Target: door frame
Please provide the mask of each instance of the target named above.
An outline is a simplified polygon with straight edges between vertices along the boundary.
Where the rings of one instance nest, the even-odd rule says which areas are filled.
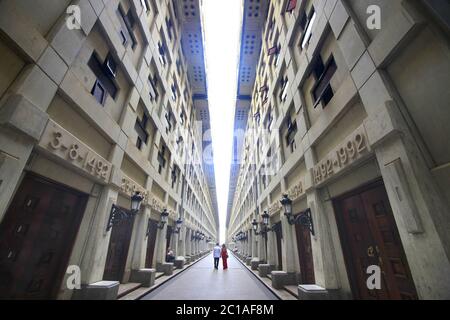
[[[332,203],[337,225],[338,230],[339,238],[341,242],[341,246],[347,275],[352,293],[353,298],[356,299],[360,298],[359,296],[358,281],[355,274],[353,272],[355,268],[352,255],[350,251],[344,248],[349,248],[349,242],[348,238],[346,234],[345,223],[343,220],[342,212],[340,207],[338,203],[343,200],[350,197],[358,195],[373,188],[378,187],[382,184],[384,188],[384,183],[382,178],[380,177],[361,186],[357,187],[338,196],[332,199]]]
[[[155,254],[155,250],[158,231],[158,226],[157,228],[158,221],[154,220],[150,218],[148,221],[149,227],[148,225],[149,234],[148,234],[146,243],[147,245],[146,249],[145,264],[145,268],[153,268]],[[153,242],[150,244],[152,244],[151,257],[149,255],[149,242]]]
[[[314,258],[312,248],[311,234],[309,229],[304,226],[299,224],[294,224],[296,243],[298,255],[298,259],[300,268],[300,277],[302,284],[315,284],[316,278],[314,267]],[[299,239],[299,233],[307,233],[309,248],[310,246],[310,255],[312,267],[312,272],[310,275],[314,281],[311,283],[306,283],[308,282],[307,278],[306,273],[303,272],[302,268],[302,264],[307,263],[306,258],[306,254],[307,255],[305,251],[306,247],[303,241],[303,239]],[[301,214],[301,212],[297,214],[294,216],[297,217]]]
[[[60,259],[61,263],[57,268],[57,272],[54,283],[50,290],[49,299],[56,299],[61,288],[62,282],[64,279],[66,272],[80,229],[84,216],[89,198],[89,194],[87,194],[74,188],[62,183],[28,170],[25,169],[19,181],[16,185],[14,192],[10,200],[0,223],[1,225],[3,223],[17,194],[21,189],[23,184],[27,179],[31,179],[42,184],[47,185],[53,188],[62,190],[64,192],[70,193],[80,198],[81,201],[77,203],[76,213],[74,219],[76,222],[69,226],[72,233],[66,244],[66,250],[64,250]]]
[[[352,255],[351,250],[345,248],[350,248],[348,237],[346,233],[345,223],[343,219],[342,211],[340,207],[339,202],[350,197],[357,196],[365,192],[379,187],[383,187],[387,196],[387,191],[382,176],[376,179],[342,194],[336,197],[332,198],[332,203],[340,241],[347,275],[352,293],[353,298],[357,299],[361,298],[359,292],[358,280],[356,275],[351,271],[355,270],[354,260]],[[401,239],[399,234],[399,239],[403,252],[405,260],[409,267],[408,259],[404,250],[402,239]],[[398,232],[398,226],[394,215],[393,220]],[[392,208],[389,197],[388,196],[389,206]]]
[[[126,251],[123,257],[122,256],[123,261],[121,263],[119,271],[119,279],[113,280],[114,281],[119,281],[119,283],[122,283],[126,272],[127,263],[130,252],[130,247],[132,242],[134,225],[136,221],[136,217],[132,215],[132,218],[128,218],[120,222],[127,223],[127,231],[128,233],[127,238]],[[114,225],[111,229],[111,233],[107,249],[107,253],[105,262],[105,266],[103,272],[103,280],[105,277],[105,273],[110,251],[110,247],[112,243],[112,234],[116,226],[117,231],[117,225]],[[123,211],[128,213],[131,211],[122,207],[118,207]]]

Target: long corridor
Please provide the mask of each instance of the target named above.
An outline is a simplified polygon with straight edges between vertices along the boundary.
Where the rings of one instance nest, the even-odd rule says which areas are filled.
[[[228,270],[223,270],[221,260],[219,270],[214,270],[212,254],[209,254],[180,275],[169,281],[142,298],[144,300],[245,300],[275,300],[278,298],[268,289],[230,253],[228,261]]]

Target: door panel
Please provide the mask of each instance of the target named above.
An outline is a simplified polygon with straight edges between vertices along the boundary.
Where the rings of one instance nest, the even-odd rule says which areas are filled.
[[[158,222],[154,220],[150,219],[149,222],[149,234],[147,240],[147,247],[146,260],[145,267],[148,268],[152,268],[154,252],[157,234],[158,229],[157,224],[158,226]]]
[[[282,270],[283,266],[282,261],[282,229],[281,222],[280,222],[275,225],[276,242],[277,246],[278,265],[278,269],[281,270]]]
[[[115,224],[112,228],[106,263],[103,278],[105,280],[117,281],[122,282],[130,244],[134,221],[134,215],[133,218],[124,219]],[[128,211],[121,208],[122,211],[128,212]]]
[[[386,277],[387,285],[390,295],[396,299],[417,299],[417,295],[398,231],[390,206],[387,194],[383,187],[379,187],[367,191],[361,195],[365,210],[375,239],[377,244],[376,251],[383,274]]]
[[[379,182],[334,201],[340,234],[342,240],[347,269],[355,298],[360,299],[418,299],[395,222],[383,183]],[[366,282],[368,278],[367,269],[371,265],[378,265],[381,269],[381,290],[368,290]]]
[[[46,299],[55,298],[61,284],[86,204],[88,196],[32,174],[27,174],[17,191],[15,196],[0,226],[0,298],[7,299]]]
[[[315,284],[314,266],[312,253],[311,242],[310,231],[302,225],[296,224],[295,226],[297,242],[297,246],[299,258],[300,269],[301,273],[301,284]]]
[[[173,227],[168,225],[167,227],[166,240],[166,248],[165,255],[166,253],[168,248],[171,247],[171,243],[172,233]]]

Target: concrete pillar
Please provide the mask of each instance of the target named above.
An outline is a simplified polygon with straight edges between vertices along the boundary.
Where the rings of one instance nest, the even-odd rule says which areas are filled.
[[[253,257],[253,252],[254,254],[253,247],[253,233],[251,229],[248,234],[248,239],[249,253],[249,257]]]
[[[156,242],[155,246],[156,254],[156,263],[165,263],[166,250],[166,246],[167,224],[164,224],[164,226],[162,229],[158,229],[157,239]]]
[[[253,231],[252,232],[252,258],[257,258],[258,256],[258,244],[257,240],[258,236],[257,237]]]
[[[258,237],[258,254],[259,260],[261,263],[266,261],[266,253],[265,242],[265,238],[263,234],[259,234]]]
[[[82,279],[81,280],[82,284],[88,284],[100,281],[103,277],[110,237],[112,228],[106,233],[106,228],[113,203],[116,202],[118,194],[117,190],[110,187],[104,187],[98,202],[97,210],[94,215],[91,227],[92,228],[88,233],[88,238],[86,244],[86,249],[81,259],[80,266]]]
[[[277,257],[276,252],[276,239],[275,232],[271,231],[269,231],[267,237],[268,237],[267,244],[267,262],[269,265],[276,266],[278,265]]]
[[[185,241],[185,246],[186,250],[185,255],[187,256],[191,256],[191,239],[190,241],[191,234],[191,230],[188,228],[186,228]]]
[[[295,249],[294,245],[295,237],[295,233],[294,226],[290,225],[285,215],[281,215],[282,231],[283,235],[282,246],[283,271],[288,273],[292,273],[296,272],[296,264],[294,251]]]
[[[145,261],[147,246],[147,240],[146,233],[149,219],[150,215],[150,207],[146,207],[141,209],[141,211],[137,214],[135,218],[134,229],[134,233],[135,237],[132,256],[131,267],[132,270],[139,270],[145,267]]]
[[[179,234],[178,235],[178,249],[176,253],[177,256],[185,256],[186,254],[185,240],[186,238],[186,227],[183,225],[180,230]]]
[[[172,248],[175,256],[178,256],[179,244],[179,237],[180,233],[176,233],[174,232],[172,233],[171,246]],[[173,229],[175,232],[175,227],[176,229],[175,225]],[[181,232],[181,231],[182,230],[178,231]]]
[[[251,229],[247,231],[248,236],[247,243],[247,247],[248,253],[247,251],[247,256],[250,257],[252,256],[252,241],[251,239],[252,235],[252,231]]]

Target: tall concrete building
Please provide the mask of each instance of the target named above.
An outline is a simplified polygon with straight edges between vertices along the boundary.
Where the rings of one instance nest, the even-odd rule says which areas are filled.
[[[238,90],[235,123],[234,161],[231,171],[229,203],[227,221],[227,241],[235,246],[241,259],[262,277],[270,277],[273,288],[293,291],[301,299],[329,298],[342,299],[450,299],[450,247],[450,148],[447,140],[450,135],[450,96],[449,3],[445,1],[397,0],[274,0],[270,1],[244,0]],[[378,278],[381,286],[373,289],[371,280]]]
[[[0,298],[20,298],[31,299],[116,298],[119,285],[131,282],[149,286],[157,273],[172,274],[173,264],[166,261],[166,250],[170,247],[174,251],[176,267],[193,261],[208,249],[208,243],[218,239],[218,215],[211,147],[206,138],[210,126],[203,46],[203,33],[198,0],[171,1],[167,0],[3,0],[0,6]],[[81,276],[81,289],[73,290],[67,283],[76,284],[76,275]]]

